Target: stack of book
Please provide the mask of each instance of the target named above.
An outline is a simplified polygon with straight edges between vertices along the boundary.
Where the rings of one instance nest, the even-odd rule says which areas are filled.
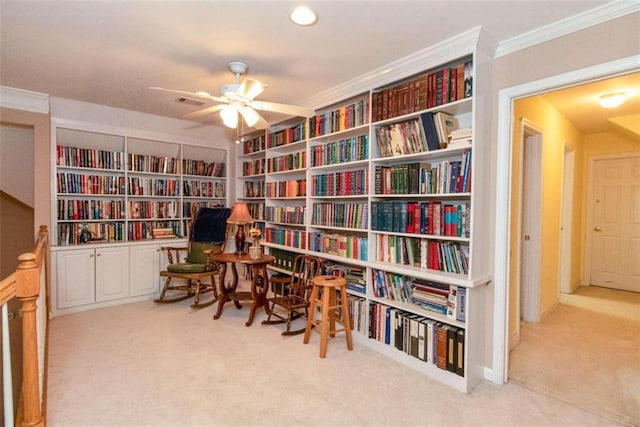
[[[470,147],[472,143],[472,128],[454,129],[449,135],[449,140],[448,147],[453,148]]]
[[[153,228],[152,233],[153,240],[154,239],[158,239],[175,238],[176,236],[173,228]]]

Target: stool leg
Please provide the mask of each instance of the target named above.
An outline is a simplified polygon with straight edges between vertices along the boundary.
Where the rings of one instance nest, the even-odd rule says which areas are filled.
[[[325,358],[326,356],[328,338],[329,326],[330,297],[332,293],[328,288],[323,289],[322,302],[321,334],[320,351],[320,358]]]
[[[329,315],[329,334],[333,339],[336,335],[336,322],[337,312],[336,295],[337,289],[329,288],[325,288],[324,291],[329,293],[329,308],[330,306]]]
[[[316,303],[318,296],[318,291],[319,287],[314,285],[312,288],[312,292],[310,298],[310,305],[304,334],[303,343],[306,344],[309,342],[310,334],[313,325],[316,308]]]
[[[348,302],[346,289],[343,285],[341,288],[341,299],[343,315],[343,324],[345,329],[347,345],[348,350],[351,351],[353,347],[350,319],[349,315]]]

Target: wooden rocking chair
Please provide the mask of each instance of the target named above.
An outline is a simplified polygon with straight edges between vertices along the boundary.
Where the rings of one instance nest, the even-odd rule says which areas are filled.
[[[166,270],[161,272],[160,276],[166,278],[160,297],[154,301],[160,303],[170,303],[180,301],[191,297],[195,298],[191,307],[196,308],[205,307],[214,303],[217,299],[217,290],[215,277],[219,271],[218,265],[210,259],[212,254],[223,252],[227,236],[227,219],[232,211],[228,208],[201,208],[193,213],[189,235],[189,247],[162,247],[167,254],[169,263]],[[213,298],[200,305],[200,295],[209,292],[213,292]],[[183,279],[181,284],[171,284],[173,279]],[[186,252],[185,262],[180,261]],[[173,294],[178,291],[178,295]]]

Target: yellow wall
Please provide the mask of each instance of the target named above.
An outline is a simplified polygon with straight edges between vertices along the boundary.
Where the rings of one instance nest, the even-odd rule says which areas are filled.
[[[511,205],[509,281],[510,285],[509,296],[510,300],[509,327],[512,337],[517,330],[517,292],[518,254],[520,249],[517,243],[520,227],[518,214],[521,198],[519,193],[520,183],[519,159],[522,146],[520,139],[520,125],[523,118],[527,120],[537,129],[543,133],[542,172],[541,242],[542,258],[540,276],[541,287],[540,292],[540,312],[543,316],[557,304],[560,257],[560,236],[564,156],[565,147],[576,150],[575,168],[577,177],[582,177],[581,143],[583,135],[549,103],[541,95],[517,100],[514,104],[514,117],[512,159],[513,164]],[[572,281],[577,280],[579,272],[579,253],[572,258]],[[578,199],[577,207],[581,206],[580,199],[581,189],[579,185],[574,190],[574,200]],[[578,224],[574,219],[574,227],[579,227],[580,219],[580,209],[575,209]]]

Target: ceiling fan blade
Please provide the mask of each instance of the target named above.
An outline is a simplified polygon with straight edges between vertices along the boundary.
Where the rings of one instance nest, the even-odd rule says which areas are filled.
[[[162,91],[179,94],[187,96],[192,97],[210,100],[212,101],[225,103],[229,101],[226,98],[213,96],[208,93],[203,91],[195,92],[184,91],[182,90],[168,89],[160,87],[151,87],[149,89]]]
[[[315,115],[315,111],[311,108],[291,105],[276,103],[265,101],[253,101],[248,104],[257,110],[261,110],[285,114],[296,116],[305,117],[309,118]]]
[[[226,106],[226,104],[224,105],[216,105],[209,107],[193,112],[187,114],[182,117],[189,118],[193,118],[202,116],[213,113],[222,109]]]
[[[263,83],[257,80],[246,78],[241,83],[237,90],[237,94],[245,99],[252,100],[262,93],[267,86]]]
[[[253,127],[257,129],[265,129],[269,127],[269,123],[258,113],[252,108],[247,106],[244,106],[238,110],[242,116],[245,122],[249,127]]]

